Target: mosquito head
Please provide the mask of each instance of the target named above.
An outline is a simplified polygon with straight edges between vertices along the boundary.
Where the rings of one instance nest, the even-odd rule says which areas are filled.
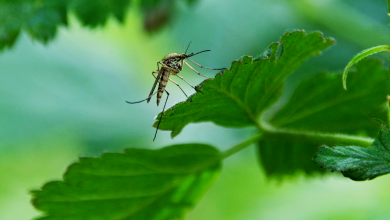
[[[186,54],[188,50],[191,43],[192,42],[190,42],[186,49],[185,53],[180,54],[174,53],[169,54],[163,58],[162,62],[169,67],[174,69],[178,71],[179,72],[182,70],[183,64],[184,59],[188,59],[188,58],[204,52],[210,51],[211,50],[206,50],[195,53],[188,54],[188,55]],[[192,60],[191,62],[193,62]]]

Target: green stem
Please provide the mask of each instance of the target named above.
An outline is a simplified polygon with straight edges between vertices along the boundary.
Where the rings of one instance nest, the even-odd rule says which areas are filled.
[[[357,54],[350,60],[345,68],[343,73],[342,80],[343,87],[346,91],[347,89],[347,84],[346,86],[347,81],[347,77],[349,68],[356,63],[366,57],[373,54],[384,51],[389,51],[390,53],[390,46],[388,45],[380,45],[382,46],[378,46],[366,49],[362,51]]]
[[[231,148],[227,150],[222,153],[221,159],[224,159],[236,153],[257,142],[261,139],[262,135],[261,133],[257,133],[256,135],[242,142]]]
[[[265,120],[262,120],[259,126],[263,133],[258,133],[252,137],[242,142],[223,152],[220,160],[225,159],[236,153],[257,142],[261,139],[268,140],[272,139],[293,141],[317,144],[318,146],[323,145],[327,145],[331,146],[338,145],[357,146],[364,147],[370,147],[374,139],[361,137],[350,135],[330,133],[323,133],[317,132],[296,130],[279,128],[274,127]]]
[[[350,146],[354,145],[362,147],[370,147],[374,139],[368,138],[364,138],[356,136],[351,135],[339,134],[326,133],[307,131],[296,130],[279,128],[274,127],[264,120],[261,122],[261,126],[264,132],[262,137],[265,139],[270,139],[287,140],[301,142],[309,143],[318,144],[318,146],[323,145],[327,145],[331,146],[338,145],[346,145]]]

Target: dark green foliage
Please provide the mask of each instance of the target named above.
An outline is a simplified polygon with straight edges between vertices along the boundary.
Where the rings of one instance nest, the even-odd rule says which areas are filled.
[[[132,0],[94,0],[96,1],[83,0],[0,0],[0,50],[8,47],[12,47],[20,33],[23,31],[27,32],[32,38],[46,44],[55,37],[59,26],[67,26],[69,13],[74,13],[83,26],[94,28],[105,25],[110,17],[113,17],[120,22],[124,22]],[[154,1],[140,1],[139,7],[145,15],[145,30],[150,31],[158,29],[168,22],[175,10],[175,1],[156,0]],[[192,5],[197,0],[188,0],[187,4]]]
[[[91,27],[102,26],[107,22],[108,18],[112,15],[120,22],[124,22],[126,12],[130,4],[130,0],[113,0],[109,1],[105,0],[97,0],[93,1],[85,0],[71,0],[69,6],[69,7],[76,15],[80,21],[83,25]]]
[[[270,123],[274,126],[302,132],[308,131],[313,132],[338,133],[349,134],[358,134],[371,137],[374,137],[380,128],[379,123],[387,123],[388,118],[387,97],[390,85],[390,80],[386,70],[382,69],[382,63],[376,60],[366,59],[358,63],[356,72],[352,73],[348,79],[349,91],[342,90],[341,81],[341,74],[331,74],[323,73],[303,81],[298,86],[285,106],[270,119]],[[309,161],[316,151],[319,145],[324,144],[324,142],[313,142],[302,140],[283,140],[284,135],[273,134],[271,140],[263,140],[259,142],[259,150],[262,165],[268,174],[273,175],[279,175],[292,174],[294,170],[301,170],[307,173],[319,171],[315,165]]]
[[[341,171],[343,175],[357,181],[370,180],[382,175],[390,173],[390,131],[383,127],[378,138],[372,143],[372,147],[366,148],[355,146],[336,146],[334,147],[322,146],[318,149],[318,153],[315,155],[314,159],[316,163],[321,164],[321,167],[325,169],[330,169],[333,171]]]
[[[181,219],[184,213],[193,207],[196,202],[217,176],[220,168],[219,160],[221,156],[216,149],[208,145],[200,144],[184,144],[166,147],[159,150],[127,149],[124,154],[116,153],[105,153],[100,158],[84,157],[80,158],[78,163],[72,164],[64,175],[64,181],[53,181],[44,185],[41,190],[32,191],[33,197],[33,205],[38,209],[45,212],[46,216],[39,219],[106,219]]]
[[[317,144],[296,141],[296,142],[284,140],[265,140],[258,143],[258,149],[260,162],[266,174],[271,177],[279,178],[285,176],[291,176],[295,175],[297,171],[301,171],[306,174],[310,174],[323,171],[317,168],[319,167],[313,163],[312,158],[318,148]]]
[[[388,119],[387,97],[390,87],[390,80],[389,75],[386,70],[382,68],[382,64],[379,60],[365,59],[356,65],[356,72],[352,72],[348,81],[349,91],[345,91],[341,86],[341,74],[331,74],[323,73],[303,81],[296,89],[286,105],[279,111],[275,115],[270,121],[274,126],[301,130],[306,130],[331,133],[358,134],[370,137],[375,137],[380,128],[377,123],[387,123]]]
[[[0,49],[12,46],[21,30],[25,30],[27,32],[35,39],[43,43],[45,43],[54,38],[58,25],[67,25],[67,20],[66,16],[67,12],[66,3],[68,1],[62,0],[27,1],[25,0],[4,1],[0,1]]]

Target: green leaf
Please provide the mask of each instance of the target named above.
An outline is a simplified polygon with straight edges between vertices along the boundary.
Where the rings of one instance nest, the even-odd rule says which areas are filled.
[[[356,181],[370,180],[382,175],[390,173],[390,131],[383,127],[378,138],[372,143],[372,147],[366,148],[355,146],[337,146],[333,147],[323,146],[319,148],[317,153],[314,157],[315,162],[322,165],[320,166],[325,169],[330,169],[333,171],[340,171],[344,176]]]
[[[64,176],[64,181],[53,181],[44,185],[41,190],[32,191],[33,197],[33,205],[38,209],[44,212],[45,216],[39,219],[106,219],[181,219],[186,211],[192,208],[199,198],[208,188],[219,173],[220,165],[220,152],[211,146],[202,144],[183,144],[181,145],[174,145],[157,150],[128,149],[123,153],[105,153],[100,158],[86,157],[80,158],[78,163],[70,165]]]
[[[382,64],[379,60],[365,59],[356,66],[357,70],[349,77],[350,91],[344,91],[340,85],[341,74],[331,74],[323,73],[305,80],[300,83],[287,103],[275,114],[270,118],[268,123],[277,128],[281,128],[303,133],[308,132],[317,132],[319,136],[314,140],[293,134],[287,138],[285,133],[271,133],[263,135],[266,138],[259,142],[260,161],[267,173],[274,176],[294,174],[293,170],[297,171],[300,170],[306,173],[313,173],[316,169],[314,164],[308,162],[318,146],[323,144],[332,142],[329,138],[320,136],[321,133],[346,134],[373,137],[379,132],[380,124],[388,124],[388,110],[387,95],[389,94],[390,82],[388,71],[382,68]],[[332,144],[341,143],[336,139],[337,142]]]
[[[66,15],[66,0],[48,0],[36,2],[35,1],[19,0],[13,1],[4,1],[0,2],[0,49],[3,49],[7,47],[11,47],[14,43],[21,29],[23,29],[31,35],[35,39],[44,43],[53,38],[56,34],[57,26],[67,24]]]
[[[344,89],[347,90],[347,78],[348,72],[350,67],[364,58],[370,55],[383,51],[389,51],[390,53],[390,46],[386,45],[380,45],[382,46],[378,46],[367,49],[362,51],[353,57],[348,63],[343,73],[342,81]]]
[[[93,27],[101,26],[105,25],[109,17],[112,15],[119,21],[122,22],[124,21],[125,15],[130,4],[130,0],[109,0],[111,1],[103,0],[97,0],[93,1],[85,0],[73,0],[69,5],[70,9],[74,12],[81,23],[86,26]]]
[[[270,122],[273,126],[298,130],[314,131],[332,133],[357,134],[363,135],[367,137],[375,137],[380,128],[379,124],[388,123],[388,115],[387,96],[390,90],[390,80],[388,70],[382,68],[383,63],[375,59],[366,59],[359,62],[349,80],[350,90],[345,92],[340,85],[341,74],[334,74],[322,73],[301,82],[296,89],[286,105],[271,118]]]
[[[259,126],[258,122],[260,114],[277,100],[280,96],[283,90],[286,77],[290,74],[306,60],[311,57],[320,53],[320,52],[334,43],[333,39],[324,39],[321,33],[317,32],[307,34],[303,31],[296,31],[291,33],[286,33],[282,38],[281,43],[284,47],[279,49],[280,43],[274,43],[268,48],[273,52],[266,58],[253,61],[251,57],[243,57],[242,60],[233,62],[230,70],[226,70],[221,74],[217,74],[215,78],[206,80],[200,85],[202,93],[198,93],[190,97],[184,102],[178,104],[166,111],[165,115],[162,119],[159,129],[172,131],[171,136],[175,138],[187,124],[192,123],[210,121],[222,126],[231,127]],[[282,50],[281,56],[277,56],[278,50]],[[160,119],[161,112],[157,118]],[[156,127],[158,122],[153,125]]]
[[[258,146],[258,151],[261,165],[265,172],[267,176],[275,178],[280,178],[284,176],[292,176],[296,174],[298,170],[303,172],[308,175],[316,173],[321,172],[316,165],[312,162],[312,158],[315,153],[317,149],[316,145],[310,143],[300,142],[298,141],[294,142],[283,140],[268,140],[264,141],[259,141]]]
[[[122,24],[125,20],[126,14],[130,5],[131,0],[97,0],[93,1],[85,0],[42,0],[38,1],[24,0],[15,0],[11,1],[0,1],[0,50],[8,47],[12,47],[21,31],[27,32],[32,38],[41,42],[46,43],[53,39],[56,35],[58,27],[62,25],[67,26],[67,22],[68,13],[73,12],[83,26],[94,28],[105,25],[110,17],[114,17]],[[170,17],[174,12],[174,2],[170,1],[156,0],[151,1],[142,1],[139,4],[141,13],[146,14],[145,19],[145,27],[148,31],[157,29],[167,22]],[[186,3],[190,5],[194,2],[190,0]]]

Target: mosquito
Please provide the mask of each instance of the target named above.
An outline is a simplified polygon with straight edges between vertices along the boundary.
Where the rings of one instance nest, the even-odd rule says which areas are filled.
[[[184,53],[180,54],[175,53],[171,53],[165,56],[162,60],[157,62],[157,70],[152,72],[155,79],[154,83],[148,97],[140,101],[132,102],[126,101],[127,103],[132,104],[140,103],[146,101],[148,103],[153,95],[157,94],[157,107],[160,102],[163,95],[164,91],[168,94],[163,108],[162,113],[157,126],[153,141],[156,139],[157,132],[163,116],[164,116],[164,112],[168,98],[170,94],[165,88],[168,80],[177,85],[187,98],[189,97],[187,95],[178,83],[169,78],[171,74],[178,77],[189,85],[198,92],[196,88],[189,83],[182,77],[177,74],[182,70],[184,64],[186,64],[188,67],[199,75],[208,78],[208,77],[203,75],[197,71],[186,62],[185,58],[201,68],[209,69],[214,70],[222,70],[226,68],[216,69],[210,68],[202,66],[188,58],[201,53],[211,51],[209,50],[204,50],[196,53],[186,54],[191,43],[191,41]],[[158,88],[156,92],[154,92],[157,85],[158,82]]]

